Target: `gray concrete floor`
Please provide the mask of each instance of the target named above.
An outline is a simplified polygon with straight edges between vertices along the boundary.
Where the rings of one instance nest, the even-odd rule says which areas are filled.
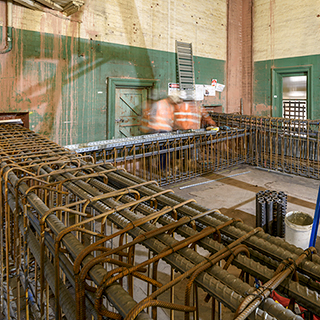
[[[267,190],[283,191],[288,195],[287,206],[287,212],[294,211],[300,211],[314,216],[315,207],[320,183],[318,180],[285,174],[278,172],[261,169],[246,165],[240,165],[236,167],[216,173],[214,173],[170,186],[176,194],[187,199],[193,198],[201,205],[211,209],[219,209],[225,216],[240,218],[248,225],[255,227],[255,197],[257,192]],[[316,247],[320,252],[320,241],[318,236]],[[190,187],[183,189],[179,188],[190,186]],[[191,186],[194,184],[201,184],[196,186]]]

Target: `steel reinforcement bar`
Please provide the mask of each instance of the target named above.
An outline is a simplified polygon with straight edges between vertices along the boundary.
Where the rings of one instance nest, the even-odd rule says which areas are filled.
[[[312,178],[316,179],[320,179],[320,161],[319,157],[320,139],[320,120],[305,120],[282,118],[249,116],[230,114],[224,114],[212,113],[211,115],[217,122],[221,126],[228,126],[244,130],[249,133],[250,137],[248,143],[248,151],[245,163],[263,168]]]
[[[164,185],[189,179],[196,176],[210,172],[224,169],[243,162],[246,158],[246,147],[248,136],[242,129],[234,129],[232,130],[225,130],[218,132],[201,130],[184,133],[175,132],[171,133],[154,134],[128,138],[126,139],[118,139],[65,146],[69,149],[83,155],[91,155],[97,163],[110,163],[117,167],[125,168],[129,172],[146,180],[157,180],[160,185]]]
[[[41,317],[50,317],[50,309],[54,310],[55,318],[84,319],[92,316],[99,319],[103,317],[116,319],[125,318],[149,319],[155,315],[157,306],[179,311],[187,317],[191,313],[196,314],[199,309],[196,293],[194,305],[177,303],[174,299],[165,300],[149,299],[158,295],[156,290],[173,290],[187,278],[193,279],[197,285],[234,312],[247,295],[255,291],[254,287],[214,264],[222,259],[227,260],[238,252],[248,252],[258,247],[255,243],[250,249],[253,238],[264,238],[262,230],[248,230],[239,236],[232,234],[233,230],[242,230],[246,228],[242,222],[230,221],[215,211],[209,210],[173,195],[172,191],[159,188],[154,180],[148,182],[106,163],[95,164],[93,157],[77,155],[22,127],[10,124],[0,126],[1,240],[1,305],[18,305],[16,318],[31,317],[29,304],[35,304]],[[277,304],[271,299],[265,299],[264,303],[256,308],[256,313],[250,315],[250,319],[301,319],[301,317]],[[169,284],[164,286],[168,279],[158,279],[157,266],[163,260],[182,275],[172,274]],[[314,282],[319,281],[319,272],[316,276],[307,268],[317,268],[316,258],[311,262],[309,257],[301,262],[299,273],[312,278]],[[253,260],[241,262],[242,256],[237,256],[236,266],[247,265],[246,272],[256,277],[263,268],[251,273]],[[319,303],[316,290],[310,290],[312,299],[309,303],[310,311],[317,310]],[[214,254],[209,258],[195,250],[197,243]],[[225,241],[216,247],[217,239],[232,238],[227,248]],[[297,300],[305,288],[302,284],[293,295]],[[146,303],[154,310],[146,312],[139,309]],[[142,296],[136,293],[142,285],[147,291]],[[142,258],[136,248],[141,245],[145,248]],[[261,280],[266,281],[274,270],[270,270]],[[24,293],[20,288],[20,281],[24,281]],[[291,288],[286,292],[290,296],[295,290]],[[219,223],[217,216],[226,221]],[[294,247],[290,255],[294,257]],[[7,312],[8,320],[12,316]]]
[[[303,120],[282,118],[260,117],[233,114],[211,113],[212,117],[221,129],[219,132],[202,130],[186,133],[176,132],[165,134],[157,134],[105,141],[91,142],[84,144],[70,145],[66,147],[80,154],[92,155],[97,162],[110,163],[118,167],[124,167],[129,172],[146,180],[156,180],[162,185],[173,183],[210,172],[217,171],[240,163],[244,163],[267,169],[314,178],[320,179],[319,143],[320,135],[319,120]]]

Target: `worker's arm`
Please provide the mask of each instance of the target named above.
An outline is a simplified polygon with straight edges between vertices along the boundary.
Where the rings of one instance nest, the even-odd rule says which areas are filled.
[[[203,106],[201,109],[201,115],[203,120],[207,125],[212,126],[216,126],[216,122],[211,118],[207,111]]]

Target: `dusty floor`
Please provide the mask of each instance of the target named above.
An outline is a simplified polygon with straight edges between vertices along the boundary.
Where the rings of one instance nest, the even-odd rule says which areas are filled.
[[[272,171],[268,171],[245,165],[241,165],[231,169],[225,170],[218,173],[214,173],[170,186],[176,194],[187,199],[193,198],[200,204],[210,209],[218,209],[227,216],[241,218],[243,222],[255,228],[255,199],[256,193],[262,190],[269,190],[282,191],[286,193],[288,197],[287,204],[287,212],[294,211],[301,211],[314,216],[315,207],[320,181],[302,177],[279,173]],[[316,246],[320,252],[320,239]],[[188,188],[182,189],[179,188],[188,186]],[[195,184],[201,184],[196,186],[191,186]]]

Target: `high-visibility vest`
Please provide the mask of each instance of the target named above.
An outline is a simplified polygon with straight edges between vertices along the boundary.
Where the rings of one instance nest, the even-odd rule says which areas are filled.
[[[154,130],[155,131],[172,131],[173,125],[173,118],[174,114],[173,113],[174,109],[173,104],[168,101],[168,99],[163,99],[152,103],[150,109],[148,127],[150,131]]]
[[[205,108],[200,106],[193,102],[185,102],[176,105],[174,115],[175,129],[185,130],[192,129],[196,130],[201,128],[202,123],[207,125],[214,126],[217,124],[214,121],[210,116]]]
[[[174,116],[175,128],[178,129],[184,130],[191,129],[200,129],[201,119],[201,108],[198,106],[193,102],[182,102],[184,103],[177,104],[175,108]]]

